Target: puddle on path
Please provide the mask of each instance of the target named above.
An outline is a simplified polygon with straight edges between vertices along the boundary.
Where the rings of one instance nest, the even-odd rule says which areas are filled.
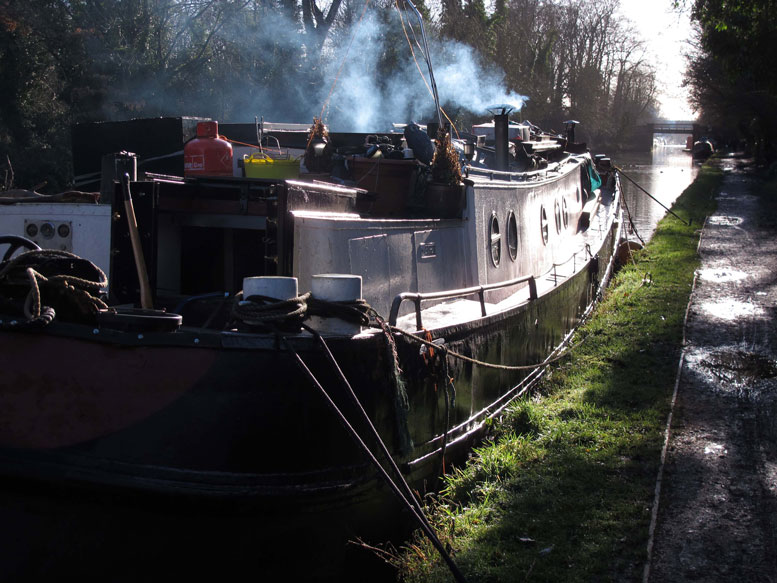
[[[770,358],[759,354],[740,350],[732,351],[710,351],[706,357],[700,359],[699,364],[709,369],[715,375],[730,381],[742,381],[772,378],[777,376],[777,362]]]
[[[726,226],[735,226],[739,225],[743,222],[743,218],[741,217],[725,215],[715,215],[708,217],[707,222],[709,225]]]
[[[699,309],[709,316],[722,320],[732,321],[762,314],[762,309],[754,304],[750,301],[741,301],[731,298],[720,298],[713,301],[700,302],[697,305]]]
[[[754,404],[758,403],[760,407],[767,403],[777,403],[777,360],[770,356],[747,350],[741,344],[724,348],[694,347],[686,353],[685,367],[689,374],[688,380],[695,377],[698,388],[708,395],[730,395]]]
[[[699,269],[697,272],[700,279],[716,283],[724,283],[741,281],[749,275],[744,272],[732,269],[711,269]]]
[[[723,456],[728,452],[724,445],[716,443],[710,443],[704,447],[704,455],[712,455]]]

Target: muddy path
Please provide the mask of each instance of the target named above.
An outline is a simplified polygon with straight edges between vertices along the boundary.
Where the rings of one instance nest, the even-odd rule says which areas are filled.
[[[698,581],[777,582],[777,350],[777,203],[766,199],[759,189],[760,181],[744,169],[744,162],[731,159],[720,162],[727,174],[718,197],[718,210],[705,223],[699,250],[702,260],[688,314],[685,352],[678,383],[652,549],[652,558],[643,578],[651,583]]]

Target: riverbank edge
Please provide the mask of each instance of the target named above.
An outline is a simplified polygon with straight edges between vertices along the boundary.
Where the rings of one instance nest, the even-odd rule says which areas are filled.
[[[659,223],[651,241],[616,275],[594,314],[578,331],[568,357],[552,366],[531,397],[517,401],[494,427],[489,442],[476,450],[468,463],[447,476],[445,490],[429,500],[430,517],[466,577],[479,581],[545,581],[640,580],[645,560],[654,489],[681,345],[683,322],[698,263],[698,243],[705,217],[714,210],[723,172],[714,165],[705,165],[671,208],[686,224],[669,214]],[[432,548],[419,534],[392,559],[402,581],[449,581],[451,576]]]

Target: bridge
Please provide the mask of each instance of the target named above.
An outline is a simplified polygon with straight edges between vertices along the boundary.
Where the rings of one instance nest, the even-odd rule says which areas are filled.
[[[693,121],[660,120],[658,120],[646,125],[652,126],[652,133],[682,134],[693,135],[697,130],[698,125]]]
[[[704,132],[704,127],[692,120],[655,120],[653,121],[636,127],[633,136],[634,145],[640,149],[651,150],[653,143],[653,136],[656,134],[678,134],[691,135],[695,143]]]

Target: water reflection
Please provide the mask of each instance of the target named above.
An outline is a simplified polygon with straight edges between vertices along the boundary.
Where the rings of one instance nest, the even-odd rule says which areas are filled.
[[[632,179],[663,204],[670,208],[675,200],[695,178],[699,168],[693,164],[690,154],[683,151],[683,145],[658,145],[649,152],[621,152],[612,156],[613,163],[620,168]],[[651,237],[659,220],[665,216],[666,210],[648,196],[627,179],[622,177],[624,198],[639,236],[646,241]]]

